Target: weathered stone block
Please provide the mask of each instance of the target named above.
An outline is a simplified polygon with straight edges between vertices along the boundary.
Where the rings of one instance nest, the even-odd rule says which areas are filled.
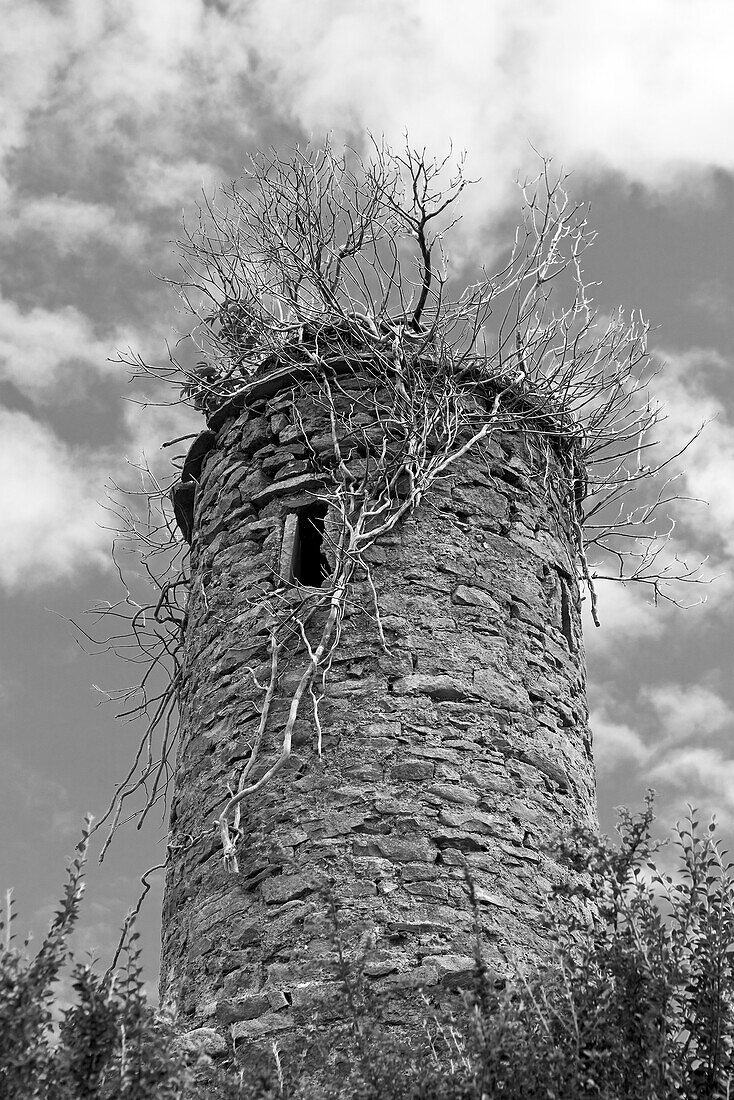
[[[448,954],[428,955],[423,960],[423,964],[434,968],[437,972],[439,979],[443,985],[451,985],[459,987],[469,987],[477,977],[476,959],[472,956]]]
[[[437,675],[414,673],[397,680],[392,686],[393,692],[398,695],[422,694],[439,701],[454,701],[469,700],[477,696],[471,684],[464,680],[447,675]]]
[[[227,1025],[238,1021],[258,1018],[271,1008],[270,1002],[267,993],[256,993],[237,999],[224,1000],[219,1002],[216,1009],[216,1018],[222,1024]]]
[[[444,802],[456,803],[462,805],[476,805],[478,798],[478,794],[474,791],[465,787],[462,787],[457,784],[441,783],[434,783],[428,789],[429,793],[436,796],[439,799]]]
[[[452,808],[442,810],[439,815],[439,823],[457,829],[467,832],[476,832],[487,835],[495,835],[502,832],[502,825],[497,816],[484,813],[477,809],[473,809],[469,811],[463,811]]]
[[[390,769],[390,774],[391,778],[400,781],[422,782],[433,778],[435,768],[433,764],[427,762],[415,761],[406,761],[406,762],[395,765]]]
[[[311,473],[304,473],[299,475],[274,482],[264,483],[252,489],[243,486],[243,497],[258,506],[263,506],[275,497],[296,494],[308,490],[316,489],[321,482],[321,478]]]
[[[240,437],[240,447],[245,454],[252,454],[267,443],[270,437],[270,430],[269,425],[264,418],[257,417],[247,421],[243,426]],[[207,474],[211,477],[211,472],[207,469]]]
[[[361,856],[381,856],[394,862],[403,862],[408,863],[416,861],[432,862],[436,857],[437,853],[426,838],[422,837],[411,840],[394,837],[385,837],[378,836],[366,841],[355,841],[353,845],[354,854]]]
[[[231,1035],[233,1040],[249,1040],[267,1037],[282,1031],[288,1030],[294,1026],[293,1016],[289,1013],[269,1013],[255,1020],[238,1022],[231,1026]]]
[[[323,982],[316,981],[293,985],[290,990],[291,1002],[294,1008],[314,1007],[324,1000],[334,1000],[340,989],[339,982]]]
[[[295,898],[299,898],[318,890],[323,883],[323,878],[315,874],[302,874],[284,875],[269,879],[262,884],[263,897],[267,904],[279,904]]]
[[[530,702],[527,691],[521,684],[511,682],[507,674],[502,670],[479,669],[475,671],[473,677],[473,686],[476,694],[485,699],[493,705],[511,710],[526,711],[530,710]]]
[[[215,1028],[201,1027],[192,1030],[181,1036],[176,1038],[175,1043],[176,1050],[183,1054],[205,1055],[209,1057],[214,1057],[218,1055],[225,1055],[229,1050],[225,1039]]]
[[[445,903],[448,902],[448,887],[441,883],[422,881],[412,881],[404,884],[404,889],[409,893],[428,900]]]
[[[387,958],[385,959],[379,959],[373,958],[366,962],[364,966],[364,972],[368,977],[375,978],[381,977],[394,972],[397,968],[397,964],[395,960]]]
[[[452,594],[452,602],[456,604],[471,607],[476,607],[493,611],[499,615],[500,609],[495,599],[486,590],[475,587],[462,584],[456,587]]]
[[[517,908],[507,898],[495,893],[489,891],[480,886],[475,885],[474,889],[475,897],[479,903],[501,909],[511,910]]]
[[[422,880],[429,880],[437,878],[441,875],[441,869],[434,864],[424,863],[403,864],[400,870],[403,881]]]
[[[390,974],[382,981],[382,988],[407,989],[414,989],[435,986],[439,980],[438,970],[434,967],[427,965],[421,965],[405,973]]]

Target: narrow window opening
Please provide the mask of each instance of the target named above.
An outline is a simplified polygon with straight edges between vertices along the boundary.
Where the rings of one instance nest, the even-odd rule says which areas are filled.
[[[565,581],[560,577],[561,601],[561,629],[568,643],[570,652],[575,651],[575,645],[573,625],[571,610],[570,595]]]
[[[327,504],[321,501],[317,501],[298,512],[292,555],[291,574],[293,582],[312,587],[321,587],[325,579],[330,574],[330,567],[324,551],[324,535]]]

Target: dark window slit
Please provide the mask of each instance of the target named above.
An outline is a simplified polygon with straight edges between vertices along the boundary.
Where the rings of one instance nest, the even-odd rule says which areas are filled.
[[[573,624],[571,610],[570,596],[567,585],[563,578],[560,578],[561,596],[561,628],[572,653],[575,649],[575,642]]]
[[[291,579],[295,583],[311,587],[321,587],[331,570],[324,551],[324,533],[327,504],[321,501],[316,501],[297,513],[297,523],[293,545],[291,568]]]

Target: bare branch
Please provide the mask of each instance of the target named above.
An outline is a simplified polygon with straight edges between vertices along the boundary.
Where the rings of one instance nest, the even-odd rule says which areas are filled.
[[[179,295],[191,327],[183,336],[197,365],[185,368],[169,348],[167,362],[150,366],[132,351],[120,357],[138,377],[175,387],[173,398],[210,415],[267,370],[289,370],[294,388],[294,424],[321,479],[316,495],[328,508],[325,541],[332,572],[322,589],[306,591],[276,575],[253,595],[247,617],[252,629],[251,655],[243,669],[257,726],[240,758],[247,761],[222,792],[222,811],[190,843],[219,831],[226,868],[236,872],[242,808],[288,763],[296,723],[307,706],[320,751],[319,707],[356,581],[366,581],[381,645],[388,650],[367,552],[417,508],[456,463],[491,437],[523,430],[539,458],[539,492],[554,493],[567,513],[580,581],[589,594],[594,622],[599,623],[595,580],[608,579],[647,585],[657,599],[678,601],[680,585],[700,581],[700,568],[667,553],[675,527],[667,512],[681,499],[675,480],[682,451],[662,454],[654,433],[664,417],[647,393],[658,369],[647,356],[648,324],[637,314],[598,315],[582,265],[594,238],[583,206],[569,199],[563,178],[544,160],[536,178],[522,182],[522,219],[512,249],[498,271],[454,294],[443,244],[467,185],[462,158],[452,176],[449,157],[433,161],[407,142],[399,154],[373,140],[370,160],[329,146],[297,148],[289,160],[273,152],[255,154],[240,179],[203,198],[181,232],[179,276],[168,280]],[[116,555],[133,555],[144,594],[136,598],[120,565],[124,594],[118,602],[93,608],[94,629],[110,626],[102,638],[80,628],[81,640],[114,650],[144,671],[135,687],[109,695],[122,705],[121,716],[145,724],[134,762],[96,827],[107,826],[104,852],[132,804],[139,822],[165,797],[176,735],[181,646],[192,601],[208,602],[204,580],[189,586],[186,544],[179,537],[166,489],[143,463],[137,496],[118,489],[111,510]],[[298,411],[298,392],[320,405],[329,436],[326,452],[314,448]],[[282,720],[273,701],[284,691],[279,670],[286,656],[297,677]],[[344,381],[344,363],[363,384],[355,388]]]

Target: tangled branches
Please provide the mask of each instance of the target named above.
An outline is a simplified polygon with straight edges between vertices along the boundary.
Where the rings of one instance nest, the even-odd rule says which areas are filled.
[[[132,686],[112,691],[96,688],[104,698],[118,707],[116,717],[128,723],[142,722],[144,728],[127,774],[118,785],[107,809],[94,824],[91,832],[108,829],[99,856],[101,862],[118,827],[129,819],[137,819],[138,829],[163,796],[172,772],[171,756],[175,749],[177,726],[177,691],[181,671],[180,654],[186,618],[187,575],[185,545],[181,541],[168,500],[168,488],[144,462],[135,466],[139,481],[138,489],[124,489],[113,483],[109,511],[114,535],[112,553],[123,593],[116,602],[97,603],[85,612],[89,625],[73,622],[82,644],[91,646],[94,653],[112,652],[136,669],[142,669]],[[144,800],[123,820],[125,809],[141,792]],[[133,576],[146,596],[138,600],[130,587]]]
[[[399,154],[375,142],[370,160],[329,147],[297,149],[289,161],[273,153],[255,155],[243,177],[202,202],[179,244],[180,273],[173,283],[193,324],[186,337],[200,361],[192,370],[173,356],[165,366],[150,366],[135,356],[124,360],[138,375],[175,385],[180,399],[218,423],[225,408],[269,372],[294,374],[317,399],[330,429],[329,447],[317,451],[303,423],[299,434],[321,476],[320,498],[327,506],[326,548],[331,572],[324,586],[304,601],[288,580],[274,574],[267,596],[255,601],[252,612],[267,647],[267,664],[247,668],[261,703],[247,760],[217,820],[227,867],[236,870],[241,805],[276,773],[290,756],[293,730],[305,699],[309,701],[320,742],[319,704],[339,638],[355,575],[365,576],[374,592],[367,551],[415,508],[450,466],[489,435],[521,429],[550,455],[545,475],[560,478],[576,543],[578,566],[598,625],[594,581],[602,577],[647,585],[656,599],[679,600],[673,583],[698,580],[698,570],[665,555],[672,529],[667,507],[676,500],[674,464],[680,453],[659,456],[652,433],[663,417],[646,392],[655,372],[647,353],[647,324],[637,315],[598,316],[583,271],[584,254],[596,235],[545,162],[538,177],[523,184],[523,218],[505,265],[456,294],[443,244],[456,219],[466,180],[461,163],[452,177],[447,159],[437,162],[407,145]],[[169,681],[160,695],[147,695],[147,678],[131,692],[129,716],[146,713],[148,725],[134,764],[103,819],[115,834],[127,799],[144,790],[140,820],[166,792],[179,676],[179,649],[187,611],[187,569],[160,484],[153,481],[151,498],[162,506],[164,521],[137,524],[124,509],[122,515],[156,591],[155,601],[138,605],[127,590],[128,640],[111,635],[106,644],[128,646],[155,671],[167,662]],[[274,731],[273,707],[286,654],[291,671],[296,650],[300,669],[270,763],[263,767],[261,748]],[[344,363],[356,368],[365,385],[357,393],[342,378]],[[160,554],[167,563],[164,572],[151,573],[148,562]],[[207,599],[205,590],[194,586],[188,600]],[[386,645],[374,596],[377,630]],[[126,614],[114,605],[104,615]],[[167,531],[163,543],[150,533]]]
[[[194,324],[186,337],[201,357],[197,368],[187,369],[173,355],[167,365],[151,366],[134,357],[124,360],[135,372],[181,386],[181,399],[207,413],[244,388],[257,371],[303,358],[297,346],[314,343],[330,360],[360,349],[410,358],[450,359],[457,380],[468,374],[498,386],[511,386],[523,405],[526,428],[565,441],[575,454],[580,515],[578,546],[586,585],[600,578],[647,584],[656,599],[677,601],[675,582],[696,580],[699,572],[680,561],[664,561],[672,526],[666,510],[677,498],[673,468],[679,453],[660,456],[651,434],[665,417],[647,392],[656,370],[647,353],[648,325],[636,314],[602,317],[595,311],[582,265],[585,252],[594,240],[582,205],[571,201],[560,177],[552,177],[546,161],[538,177],[522,184],[522,221],[506,264],[454,294],[443,241],[456,222],[459,198],[468,183],[461,163],[450,177],[448,159],[434,161],[408,145],[400,154],[376,143],[367,162],[351,150],[338,154],[327,144],[322,148],[297,149],[288,161],[273,152],[254,156],[242,178],[202,201],[179,243],[180,276],[171,280]]]

